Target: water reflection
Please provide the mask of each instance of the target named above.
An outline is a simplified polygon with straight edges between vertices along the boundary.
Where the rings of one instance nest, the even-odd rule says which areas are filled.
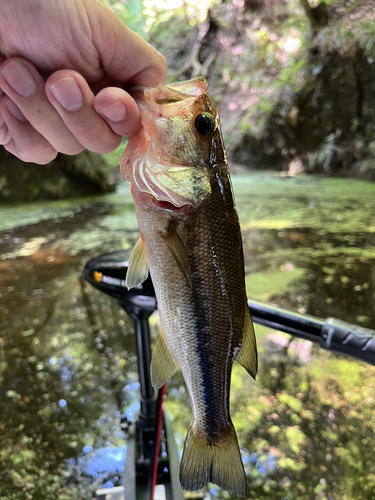
[[[138,406],[137,368],[132,323],[115,302],[84,283],[80,275],[84,262],[98,254],[133,245],[137,237],[137,227],[128,187],[124,184],[118,193],[97,198],[27,206],[0,210],[0,440],[0,491],[3,499],[92,498],[92,492],[102,484],[119,486],[126,443],[118,425],[120,413],[126,412],[130,418]],[[355,491],[362,491],[360,499],[370,498],[375,487],[373,461],[375,398],[374,368],[324,353],[310,346],[307,361],[295,353],[303,351],[290,345],[287,335],[275,343],[282,347],[270,352],[269,329],[257,328],[261,357],[261,370],[255,383],[238,366],[233,370],[232,411],[243,449],[243,458],[249,479],[249,498],[270,499],[355,498]],[[248,294],[254,299],[271,300],[283,306],[324,317],[333,316],[374,328],[375,260],[375,185],[346,180],[307,178],[288,180],[278,179],[267,173],[234,178],[235,193],[244,235]],[[167,405],[181,450],[190,415],[189,402],[180,373],[170,381]]]
[[[247,230],[244,234],[244,243],[247,254],[252,257],[247,260],[247,270],[251,273],[256,272],[259,268],[267,272],[270,268],[282,270],[286,273],[304,269],[301,278],[293,281],[293,289],[279,294],[271,294],[271,299],[284,307],[291,307],[301,312],[323,317],[333,316],[366,327],[375,328],[375,303],[374,299],[375,283],[375,232],[347,233],[340,234],[301,228],[297,230]]]

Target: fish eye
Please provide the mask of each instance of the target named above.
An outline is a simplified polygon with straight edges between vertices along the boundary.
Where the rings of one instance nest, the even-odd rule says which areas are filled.
[[[202,113],[197,116],[194,123],[197,131],[200,135],[205,136],[206,136],[212,132],[214,128],[214,121],[212,116],[208,114],[204,113]]]

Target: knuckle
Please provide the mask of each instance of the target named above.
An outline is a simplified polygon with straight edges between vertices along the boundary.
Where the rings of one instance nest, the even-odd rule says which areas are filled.
[[[37,140],[35,140],[35,137],[31,138],[28,134],[24,134],[22,138],[22,140],[14,140],[17,144],[19,151],[26,155],[28,154],[31,155],[37,155],[44,149],[45,145],[46,144],[41,144],[41,142]]]
[[[0,91],[0,126],[4,124],[5,121],[3,115],[3,107],[5,106],[7,98],[7,96],[3,95],[5,94],[1,95],[1,88]]]
[[[118,135],[108,129],[108,125],[103,123],[104,124],[99,124],[89,129],[82,131],[76,135],[77,140],[85,147],[90,150],[97,153],[104,154],[110,152],[118,146],[121,139]]]
[[[61,125],[61,118],[57,115],[51,114],[49,115],[35,118],[30,122],[34,127],[37,130],[44,136],[47,132],[51,133],[51,131],[58,130]]]
[[[101,154],[107,154],[119,147],[122,141],[122,136],[117,134],[113,132],[111,135],[110,139],[108,139],[99,152]]]
[[[48,152],[43,159],[39,160],[38,164],[44,165],[49,163],[55,159],[56,159],[58,152],[54,150],[50,150],[52,151]]]
[[[157,52],[157,55],[154,66],[163,78],[165,78],[167,71],[167,62],[165,58],[161,53]]]
[[[106,154],[112,151],[118,147],[120,146],[122,140],[122,136],[117,134],[113,134],[113,137],[112,135],[109,141],[108,139],[104,145],[103,143],[101,150],[101,154]]]
[[[103,125],[99,123],[93,126],[83,129],[78,133],[75,135],[77,135],[77,139],[83,144],[89,144],[99,142],[99,144],[102,140],[105,134],[105,130]]]
[[[39,134],[43,137],[58,151],[65,154],[72,155],[80,153],[84,148],[84,147],[65,126],[59,115],[56,115],[52,113],[52,114],[41,117],[36,121],[31,122],[32,125]]]

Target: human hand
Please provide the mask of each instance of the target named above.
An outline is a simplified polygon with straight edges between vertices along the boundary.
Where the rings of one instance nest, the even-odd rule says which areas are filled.
[[[165,60],[159,53],[124,25],[111,11],[95,0],[56,0],[49,2],[42,0],[0,0],[0,84],[0,144],[20,159],[43,164],[52,160],[58,152],[76,154],[86,148],[97,153],[106,153],[116,148],[121,142],[121,136],[134,134],[141,126],[139,110],[134,100],[124,89],[133,84],[152,86],[164,81],[166,70]]]

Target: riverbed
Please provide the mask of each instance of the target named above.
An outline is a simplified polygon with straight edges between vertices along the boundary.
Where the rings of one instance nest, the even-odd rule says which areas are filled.
[[[92,498],[96,488],[121,484],[126,441],[118,425],[120,414],[126,412],[130,417],[137,408],[137,366],[132,322],[113,300],[92,289],[82,278],[83,265],[91,258],[103,253],[131,247],[139,237],[129,186],[124,182],[114,194],[59,202],[39,203],[0,208],[0,496],[2,500]],[[303,340],[289,344],[289,336],[256,326],[260,355],[260,373],[255,383],[237,366],[234,371],[232,389],[232,413],[242,447],[243,458],[251,489],[248,498],[327,499],[353,498],[357,487],[373,492],[375,473],[372,463],[375,422],[375,394],[374,369],[359,362],[325,353]],[[233,175],[234,191],[243,234],[248,298],[267,301],[324,318],[331,316],[375,329],[375,184],[349,179],[304,176],[291,178],[268,172]],[[181,376],[177,375],[171,382],[166,405],[173,419],[178,443],[181,450],[188,421],[189,403]]]

